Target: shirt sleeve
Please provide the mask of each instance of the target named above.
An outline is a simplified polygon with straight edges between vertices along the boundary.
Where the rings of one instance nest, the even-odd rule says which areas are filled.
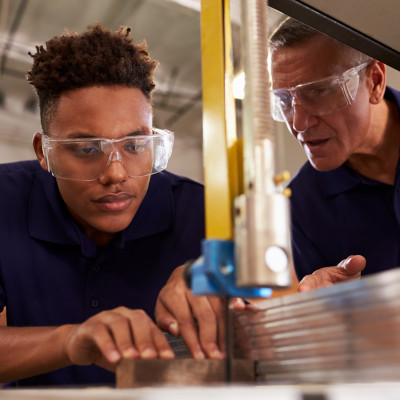
[[[3,311],[5,306],[6,306],[5,301],[5,291],[4,291],[1,279],[0,280],[0,314]]]

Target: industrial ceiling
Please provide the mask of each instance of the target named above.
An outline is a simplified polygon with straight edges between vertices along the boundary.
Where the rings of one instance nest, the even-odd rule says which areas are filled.
[[[98,22],[115,31],[122,25],[131,27],[135,42],[146,40],[152,57],[160,61],[155,77],[157,86],[154,96],[154,126],[169,129],[175,132],[175,151],[170,166],[174,172],[182,173],[201,180],[202,168],[201,148],[202,144],[202,107],[200,21],[200,0],[0,0],[0,162],[13,160],[13,155],[2,152],[2,142],[28,149],[23,155],[33,156],[31,141],[34,132],[40,130],[38,111],[34,92],[25,79],[26,72],[30,69],[31,61],[28,51],[34,52],[36,45],[42,44],[51,37],[60,35],[67,28],[72,31],[81,32],[89,25]],[[240,0],[231,0],[234,63],[237,68],[240,64]],[[272,29],[286,16],[273,8],[269,8],[269,27]],[[288,8],[293,8],[294,3],[306,3],[298,0],[271,0],[271,4],[288,4]],[[389,83],[399,79],[390,71]],[[311,0],[312,6],[316,3],[327,4],[322,0]],[[399,0],[389,0],[393,3]]]
[[[30,148],[33,133],[40,129],[36,99],[32,89],[24,78],[31,65],[31,58],[27,53],[53,36],[58,36],[67,28],[72,31],[81,32],[89,25],[98,22],[115,31],[122,25],[131,27],[135,42],[146,40],[152,57],[160,61],[160,65],[156,71],[157,90],[154,95],[154,126],[173,130],[176,135],[176,146],[180,147],[183,154],[186,146],[201,149],[202,134],[201,81],[200,0],[26,0],[0,0],[0,41],[1,63],[0,94],[0,143],[6,141]],[[232,1],[233,39],[236,55],[239,45],[239,28],[240,14],[239,1]],[[282,17],[279,13],[271,11],[275,21]]]

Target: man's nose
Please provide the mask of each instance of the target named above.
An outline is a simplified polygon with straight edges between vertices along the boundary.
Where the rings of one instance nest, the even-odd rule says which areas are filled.
[[[126,180],[128,176],[121,156],[118,151],[113,151],[110,155],[107,165],[106,169],[99,179],[102,184],[109,184],[118,183],[122,182]]]
[[[318,121],[317,117],[310,112],[306,110],[303,106],[294,99],[292,107],[293,109],[293,118],[292,123],[293,129],[297,132],[303,132],[315,125]]]

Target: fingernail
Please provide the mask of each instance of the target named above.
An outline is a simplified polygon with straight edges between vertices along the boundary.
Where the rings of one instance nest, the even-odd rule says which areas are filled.
[[[212,350],[210,354],[211,358],[214,358],[219,359],[223,357],[223,355],[219,350],[215,349],[216,350]]]
[[[136,350],[132,348],[128,348],[123,351],[123,357],[126,358],[135,358],[138,354]]]
[[[154,349],[147,348],[147,349],[142,350],[140,354],[141,358],[146,359],[154,358],[158,355],[157,354]]]
[[[160,352],[160,356],[161,358],[165,358],[170,359],[175,358],[175,353],[171,350],[167,349],[169,350],[163,350]]]
[[[179,334],[179,330],[178,325],[176,321],[172,322],[168,325],[169,332],[174,335],[178,335]]]
[[[198,351],[194,353],[194,358],[197,359],[205,359],[205,355],[202,351]]]
[[[233,298],[232,301],[234,303],[241,303],[242,301],[242,299],[238,298]]]
[[[121,356],[120,355],[117,351],[114,351],[110,352],[109,356],[109,360],[112,362],[116,362],[120,360]]]

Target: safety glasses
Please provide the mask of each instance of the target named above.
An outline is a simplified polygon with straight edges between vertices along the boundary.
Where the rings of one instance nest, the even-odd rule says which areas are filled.
[[[360,71],[368,66],[371,62],[366,62],[349,69],[339,75],[332,76],[324,79],[308,83],[298,85],[294,87],[274,90],[271,93],[271,110],[273,118],[278,121],[287,122],[293,121],[294,105],[300,105],[309,113],[316,116],[321,116],[335,112],[345,108],[351,105],[356,97],[359,85],[360,75]]]
[[[130,178],[142,177],[157,173],[165,169],[172,152],[174,134],[167,130],[153,129],[150,135],[141,135],[129,136],[119,139],[93,138],[86,138],[68,139],[53,137],[42,134],[42,147],[49,172],[58,178],[81,181],[94,181],[101,177],[112,162],[116,161],[121,163]]]

